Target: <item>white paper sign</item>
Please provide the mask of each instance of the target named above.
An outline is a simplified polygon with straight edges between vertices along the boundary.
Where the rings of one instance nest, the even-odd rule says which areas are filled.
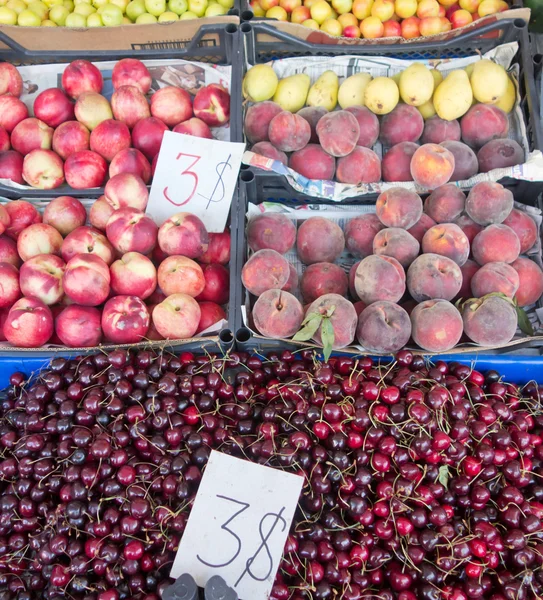
[[[198,216],[204,223],[208,232],[222,232],[225,228],[245,146],[244,143],[227,142],[210,139],[206,139],[167,131],[164,135],[151,188],[147,211],[160,226],[171,215],[181,212],[189,212]]]
[[[212,451],[171,570],[171,577],[177,578],[184,573],[190,573],[200,587],[205,587],[206,582],[214,575],[220,575],[230,587],[234,588],[241,600],[268,600],[303,484],[302,477],[239,459],[216,451]]]

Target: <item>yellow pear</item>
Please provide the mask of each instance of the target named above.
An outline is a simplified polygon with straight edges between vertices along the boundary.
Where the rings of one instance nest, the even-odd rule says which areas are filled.
[[[507,73],[503,67],[490,60],[482,59],[474,64],[473,70],[470,79],[473,94],[479,102],[489,104],[494,104],[507,92],[508,78]]]
[[[377,77],[370,82],[366,88],[365,93],[364,100],[366,107],[374,113],[382,115],[390,113],[397,106],[399,99],[399,90],[397,85],[392,78],[385,77]]]
[[[464,70],[465,70],[468,76],[468,77],[472,77],[471,76],[473,72],[474,64],[476,63],[472,63],[467,66],[466,66]]]
[[[400,82],[400,78],[401,78],[402,73],[401,71],[397,73],[391,76],[391,77],[395,82],[399,87]]]
[[[449,73],[443,81],[437,88],[433,97],[433,103],[438,116],[443,119],[448,121],[456,119],[465,114],[471,105],[473,97],[472,91],[467,73],[463,70],[456,70]]]
[[[421,105],[431,99],[434,89],[434,78],[430,70],[424,65],[420,63],[414,63],[401,73],[399,85],[400,94],[405,103],[416,107]]]
[[[280,80],[275,93],[273,100],[285,110],[292,112],[296,112],[305,106],[310,86],[310,77],[306,74],[296,74]]]
[[[357,73],[345,79],[339,88],[338,97],[338,102],[341,108],[345,109],[351,106],[364,106],[364,95],[366,87],[372,79],[371,75],[368,73]]]
[[[511,78],[508,78],[508,82],[507,89],[505,93],[495,104],[495,106],[501,109],[506,113],[510,113],[515,105],[516,99],[516,87]]]
[[[337,104],[338,97],[339,81],[337,74],[330,70],[328,70],[323,73],[311,87],[308,94],[306,103],[308,106],[319,107],[323,107],[330,111],[334,110]]]
[[[276,91],[278,84],[278,78],[275,72],[271,66],[263,64],[259,64],[254,66],[248,70],[244,78],[242,87],[244,97],[250,101],[257,102],[268,100],[272,98]]]
[[[421,114],[424,120],[427,120],[436,115],[436,111],[434,105],[433,100],[429,100],[422,105],[417,107],[418,110]]]
[[[430,70],[431,73],[434,79],[434,89],[436,89],[439,84],[443,81],[443,77],[442,73],[438,70],[434,68]]]

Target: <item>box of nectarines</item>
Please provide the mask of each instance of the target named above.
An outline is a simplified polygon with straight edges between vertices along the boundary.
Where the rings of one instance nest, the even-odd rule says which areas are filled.
[[[392,354],[406,346],[425,353],[473,352],[474,348],[493,349],[543,343],[543,275],[541,253],[542,210],[514,202],[512,193],[497,182],[478,182],[467,195],[451,183],[439,187],[423,200],[415,191],[400,187],[390,188],[380,194],[375,206],[309,205],[293,209],[277,203],[248,204],[246,234],[247,259],[242,263],[241,276],[246,292],[243,310],[244,321],[258,340],[279,338],[282,342],[323,346],[326,354],[336,350],[358,353]]]
[[[295,190],[306,195],[336,201],[382,192],[397,185],[421,193],[451,182],[466,191],[481,181],[498,181],[505,177],[527,181],[543,181],[543,156],[539,150],[531,151],[518,87],[519,65],[515,60],[520,46],[515,42],[499,46],[483,55],[455,59],[412,61],[376,56],[302,57],[278,60],[249,67],[243,80],[243,91],[248,101],[244,116],[244,134],[251,146],[244,156],[244,162],[257,170],[264,169],[282,175]]]

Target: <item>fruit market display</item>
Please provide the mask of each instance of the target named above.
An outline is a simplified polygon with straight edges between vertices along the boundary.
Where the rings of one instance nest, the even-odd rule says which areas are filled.
[[[497,182],[480,182],[466,195],[452,183],[439,187],[423,202],[416,193],[397,186],[379,195],[375,213],[360,214],[348,219],[344,229],[324,216],[299,217],[301,225],[285,214],[271,212],[250,218],[247,228],[247,243],[251,253],[242,270],[242,282],[254,299],[251,316],[254,328],[265,337],[312,341],[329,351],[352,345],[356,340],[367,352],[391,354],[406,346],[410,340],[428,352],[445,352],[464,340],[483,346],[503,346],[514,337],[518,325],[530,332],[525,313],[521,308],[534,304],[543,294],[543,272],[538,264],[525,255],[538,240],[537,225],[529,215],[515,208],[512,193]],[[294,248],[302,268],[299,273],[287,257]]]
[[[230,233],[208,233],[202,221],[192,213],[180,212],[167,219],[159,228],[145,212],[149,193],[143,181],[135,175],[124,173],[111,178],[105,188],[105,195],[93,203],[89,216],[90,225],[86,225],[87,213],[79,200],[64,195],[48,203],[42,216],[31,203],[23,200],[11,201],[0,207],[0,342],[8,342],[16,347],[39,347],[47,343],[70,347],[94,347],[101,343],[128,344],[150,340],[187,339],[227,318],[223,306],[229,301],[229,279]]]
[[[124,173],[135,174],[147,184],[151,179],[164,133],[169,130],[199,137],[212,138],[210,128],[228,124],[230,113],[230,97],[228,91],[218,84],[210,84],[198,90],[194,98],[184,89],[172,86],[162,87],[149,96],[152,80],[147,67],[138,59],[126,58],[116,63],[112,73],[113,94],[110,101],[102,95],[103,75],[95,65],[85,60],[76,60],[68,65],[62,75],[62,87],[43,90],[34,101],[32,118],[27,107],[20,99],[23,89],[23,81],[17,69],[9,63],[0,63],[0,178],[44,190],[55,189],[65,183],[76,190],[101,187],[109,177]]]
[[[170,583],[169,572],[211,449],[304,477],[303,488],[271,594],[271,600],[469,600],[535,600],[543,595],[542,555],[543,488],[541,484],[542,386],[509,384],[495,370],[484,374],[459,363],[430,362],[403,350],[392,364],[377,364],[369,358],[334,358],[324,365],[308,350],[295,354],[286,351],[258,357],[236,352],[226,357],[200,357],[119,350],[70,360],[57,358],[30,383],[18,372],[0,403],[0,586],[3,600],[159,600]]]
[[[326,70],[312,85],[309,75],[302,73],[279,79],[270,65],[256,65],[246,73],[243,84],[244,96],[253,103],[246,111],[244,124],[245,134],[253,152],[281,162],[308,179],[336,181],[347,184],[412,181],[425,188],[432,190],[450,181],[466,180],[478,173],[516,165],[525,162],[525,152],[517,141],[508,138],[510,113],[516,102],[516,87],[504,68],[491,60],[483,59],[465,68],[449,72],[444,78],[440,71],[416,62],[392,77],[372,77],[369,73],[361,72],[348,77],[341,82],[334,71]],[[383,159],[374,150],[378,142],[383,146]]]
[[[335,36],[372,39],[386,37],[402,37],[408,39],[442,33],[465,26],[483,17],[507,10],[511,7],[503,0],[416,0],[251,0],[250,5],[255,17],[265,17],[294,23]]]

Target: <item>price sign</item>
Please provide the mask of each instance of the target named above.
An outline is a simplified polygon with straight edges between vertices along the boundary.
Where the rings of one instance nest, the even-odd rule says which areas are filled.
[[[209,232],[222,232],[226,224],[244,150],[246,144],[207,139],[171,132],[165,132],[163,139],[151,188],[147,210],[159,225],[176,212],[190,212],[201,218]]]
[[[171,577],[177,578],[184,573],[191,574],[202,588],[213,575],[220,575],[242,600],[268,600],[303,484],[302,477],[259,465],[218,452],[212,451],[172,568]]]

